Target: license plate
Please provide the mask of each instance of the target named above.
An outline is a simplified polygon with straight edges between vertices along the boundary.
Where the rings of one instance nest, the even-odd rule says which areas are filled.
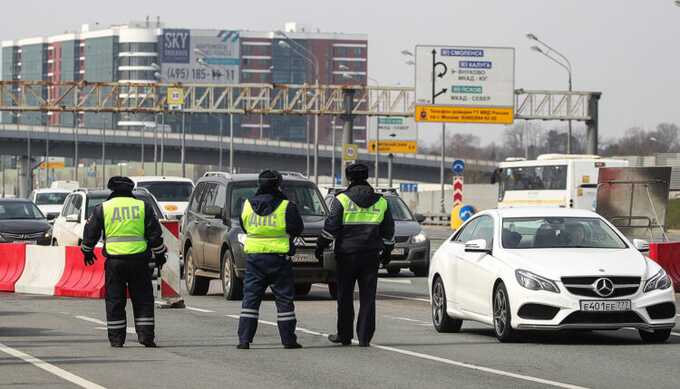
[[[400,256],[405,254],[405,249],[403,248],[394,248],[391,253],[393,255],[395,255]]]
[[[313,255],[297,254],[292,257],[292,262],[295,263],[317,263],[318,261]]]
[[[580,303],[580,311],[599,312],[609,312],[626,311],[630,311],[632,306],[630,300],[581,300]]]

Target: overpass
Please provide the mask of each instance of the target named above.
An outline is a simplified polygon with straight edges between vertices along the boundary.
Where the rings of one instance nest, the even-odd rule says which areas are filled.
[[[117,161],[140,161],[143,136],[145,162],[154,163],[154,130],[113,130],[4,124],[0,128],[0,154],[26,156],[29,137],[31,144],[31,154],[34,159],[45,155],[45,146],[49,143],[49,156],[55,157],[75,158],[77,143],[77,159],[102,159],[102,145],[105,141],[105,159]],[[234,137],[234,167],[237,172],[254,172],[267,168],[305,172],[308,149],[311,155],[312,146],[305,143],[263,139],[241,138]],[[436,155],[416,154],[394,154],[393,165],[393,178],[397,180],[438,183],[440,179],[440,157]],[[195,134],[185,134],[186,163],[218,166],[220,138],[215,135]],[[161,147],[164,162],[180,163],[182,138],[180,133],[167,132],[163,134],[159,133],[155,144],[157,160],[161,160]],[[473,180],[490,173],[496,165],[495,161],[475,160],[466,160],[466,176]],[[319,176],[331,176],[333,147],[329,145],[319,145]],[[375,154],[371,154],[365,149],[360,149],[358,160],[367,164],[373,173]],[[381,177],[387,177],[388,155],[382,154],[380,162]],[[223,161],[229,161],[229,136],[223,138]],[[341,145],[337,145],[335,158],[336,174],[340,173]],[[445,164],[447,173],[454,158],[447,158]],[[224,170],[228,169],[228,162],[224,162]],[[152,166],[146,170],[153,173]]]

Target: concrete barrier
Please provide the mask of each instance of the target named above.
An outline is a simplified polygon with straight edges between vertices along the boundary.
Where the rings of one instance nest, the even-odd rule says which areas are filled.
[[[0,292],[14,292],[16,283],[19,279],[24,271],[26,255],[26,244],[6,244],[2,243],[0,247]]]
[[[159,307],[164,308],[185,308],[184,301],[180,294],[181,288],[180,262],[179,259],[179,221],[162,221],[163,237],[164,242],[168,250],[167,257],[167,261],[161,272],[160,287],[160,300]]]
[[[26,256],[25,267],[23,273],[15,285],[15,292],[22,293],[50,295],[54,295],[55,287],[61,278],[63,274],[65,266],[65,247],[37,246],[26,246]]]
[[[676,292],[680,292],[680,242],[659,242],[657,243],[650,243],[649,247],[650,247],[649,257],[656,261],[666,272],[672,280]]]
[[[82,253],[79,247],[66,247],[65,264],[63,275],[55,287],[54,294],[58,296],[90,298],[104,298],[105,294],[105,274],[104,270],[105,258],[103,257],[101,248],[95,248],[95,254],[97,259],[93,265],[89,266],[85,266]]]

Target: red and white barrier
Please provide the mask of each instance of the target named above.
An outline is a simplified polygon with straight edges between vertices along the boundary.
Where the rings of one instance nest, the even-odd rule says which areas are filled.
[[[15,284],[15,293],[23,293],[47,295],[54,295],[55,287],[61,278],[65,269],[66,253],[65,247],[36,246],[28,245],[26,249],[25,267],[21,276]]]
[[[61,278],[55,287],[54,291],[54,295],[58,296],[73,297],[96,298],[104,298],[105,294],[105,273],[104,269],[105,259],[102,254],[101,248],[96,248],[95,253],[97,260],[92,266],[85,266],[82,253],[79,247],[65,247],[66,252],[65,259],[65,268]]]
[[[650,250],[649,257],[656,261],[666,272],[672,280],[676,292],[680,292],[680,242],[660,242],[658,243],[650,243],[649,246]]]
[[[25,265],[26,253],[26,244],[8,244],[2,243],[0,247],[0,292],[15,292],[15,285],[23,273]]]
[[[163,233],[164,242],[168,250],[167,261],[161,271],[160,290],[160,302],[159,307],[164,308],[184,308],[184,302],[181,296],[181,277],[179,255],[179,221],[162,221]]]

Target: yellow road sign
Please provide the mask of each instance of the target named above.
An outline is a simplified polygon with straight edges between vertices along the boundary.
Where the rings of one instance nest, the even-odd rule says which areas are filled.
[[[495,108],[473,107],[428,106],[416,106],[415,120],[419,122],[439,122],[462,123],[506,124],[513,124],[513,108]]]
[[[417,142],[415,141],[384,140],[380,140],[379,145],[379,153],[417,153]],[[377,144],[376,140],[370,140],[368,149],[371,153],[375,153]]]
[[[175,87],[168,87],[167,92],[167,101],[168,105],[175,106],[184,106],[184,93],[183,88]]]
[[[42,162],[39,167],[41,169],[62,169],[65,167],[65,163],[62,161],[58,161],[54,162]]]
[[[343,160],[346,161],[355,161],[357,160],[358,152],[358,146],[355,144],[343,144]]]

